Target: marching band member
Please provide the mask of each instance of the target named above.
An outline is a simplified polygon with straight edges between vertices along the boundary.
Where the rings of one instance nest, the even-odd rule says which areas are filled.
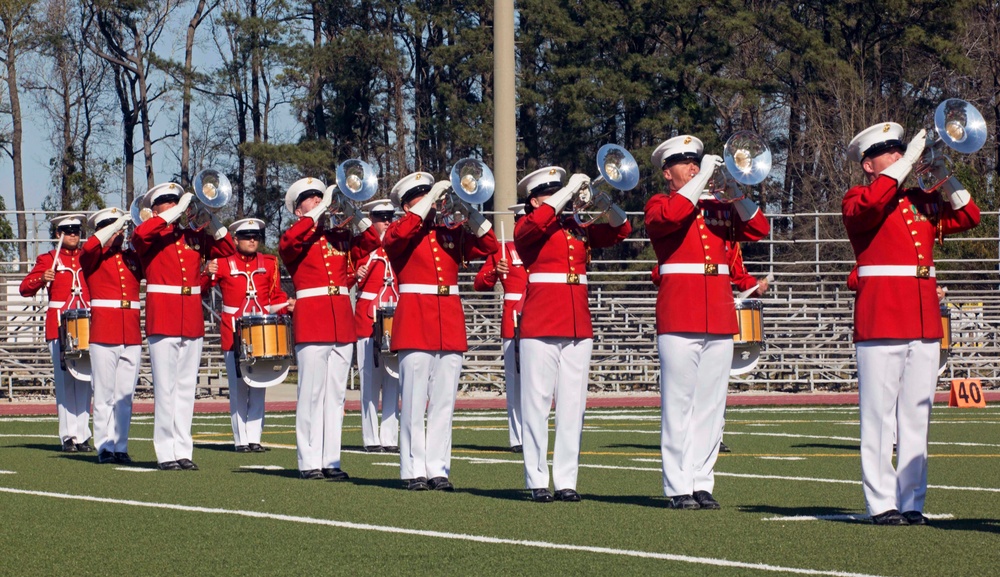
[[[236,243],[236,253],[213,262],[210,269],[212,285],[219,285],[222,295],[222,312],[219,327],[229,386],[230,409],[235,448],[238,453],[265,452],[261,443],[265,404],[265,388],[249,386],[238,373],[239,356],[236,351],[237,341],[234,335],[236,319],[246,314],[278,314],[287,308],[294,309],[294,299],[289,300],[281,288],[277,257],[258,252],[265,238],[265,222],[259,219],[247,218],[232,223],[229,227]]]
[[[33,267],[21,283],[19,289],[21,296],[32,297],[45,286],[49,296],[45,326],[45,336],[53,363],[55,388],[60,439],[63,452],[88,452],[94,450],[87,440],[91,437],[89,424],[91,387],[89,382],[75,378],[62,363],[62,344],[59,337],[62,312],[70,309],[89,308],[89,289],[81,277],[80,250],[80,239],[85,218],[84,214],[70,214],[53,218],[52,223],[60,240],[56,249],[39,255]]]
[[[738,330],[726,251],[726,241],[756,241],[768,234],[770,224],[756,205],[747,198],[729,204],[703,192],[709,179],[723,159],[715,155],[702,155],[703,143],[693,136],[683,135],[664,141],[652,153],[653,166],[661,167],[670,192],[654,194],[645,206],[645,223],[657,257],[661,279],[656,305],[661,397],[661,446],[664,490],[670,509],[716,509],[720,506],[713,496],[715,464],[721,440],[728,379],[734,350],[733,336]]]
[[[138,226],[132,234],[131,241],[142,263],[147,282],[145,331],[148,341],[154,389],[154,447],[159,470],[198,470],[197,465],[192,461],[193,443],[191,432],[195,395],[205,329],[201,296],[201,278],[202,260],[227,256],[235,252],[235,245],[226,228],[212,215],[206,228],[197,230],[175,224],[194,198],[192,193],[184,193],[177,183],[163,183],[146,192],[153,215]]]
[[[360,376],[362,431],[363,446],[366,452],[398,452],[398,427],[399,382],[398,376],[391,373],[383,360],[376,367],[373,333],[377,306],[387,302],[395,303],[399,300],[398,284],[382,245],[364,254],[359,249],[352,253],[357,269],[358,296],[355,305],[355,327],[357,335],[357,362]],[[363,208],[367,211],[373,227],[381,240],[394,217],[395,210],[390,200],[380,199],[365,204]],[[379,406],[381,396],[381,426],[379,422]]]
[[[291,276],[296,292],[296,304],[293,314],[296,356],[298,367],[298,389],[296,413],[296,439],[298,467],[303,480],[346,480],[350,477],[341,468],[342,428],[346,390],[356,335],[349,290],[354,281],[349,253],[354,245],[369,252],[378,246],[378,239],[373,230],[364,234],[370,227],[370,221],[355,214],[351,204],[344,204],[352,214],[352,226],[360,233],[356,237],[348,226],[331,227],[326,224],[336,185],[328,187],[317,178],[303,178],[292,184],[286,192],[285,208],[300,219],[282,234],[279,245],[279,254]]]
[[[509,432],[509,441],[512,452],[519,453],[523,452],[521,406],[521,383],[518,336],[518,318],[523,307],[524,295],[527,284],[527,273],[512,241],[504,241],[506,256],[495,252],[487,258],[474,281],[474,290],[479,291],[492,291],[499,280],[504,292],[501,325],[501,332],[505,377],[505,387]],[[517,204],[507,209],[515,213],[515,224],[525,215],[524,204]]]
[[[382,243],[399,282],[400,300],[395,313],[391,349],[398,353],[402,395],[400,425],[400,472],[409,490],[454,490],[448,478],[450,470],[452,421],[462,363],[462,354],[467,348],[464,312],[458,292],[458,269],[465,260],[484,257],[497,251],[499,247],[489,222],[478,212],[459,200],[469,215],[468,230],[454,230],[435,224],[435,203],[449,191],[451,183],[444,181],[434,183],[431,174],[419,172],[404,176],[391,190],[390,196],[394,204],[406,213],[388,227]]]
[[[535,502],[581,501],[576,489],[579,457],[593,340],[586,274],[591,248],[609,247],[625,239],[632,229],[624,211],[615,205],[600,207],[609,209],[608,223],[580,228],[571,215],[560,214],[575,193],[591,181],[586,175],[574,174],[563,187],[564,169],[550,166],[533,172],[518,182],[518,194],[524,196],[526,216],[516,224],[513,241],[529,276],[521,325],[523,448],[526,486]],[[554,395],[556,401],[553,470],[554,495],[549,491],[548,446],[548,419]]]
[[[134,392],[139,376],[142,339],[140,327],[140,283],[144,275],[135,250],[123,247],[125,227],[131,219],[128,213],[114,206],[94,212],[87,220],[95,232],[84,244],[80,258],[84,276],[91,292],[92,319],[90,341],[90,355],[94,393],[93,422],[99,463],[114,463],[127,464],[133,462],[127,451]]]
[[[848,159],[860,163],[868,184],[853,187],[846,193],[842,204],[843,220],[856,257],[857,286],[854,337],[858,366],[862,477],[866,507],[876,525],[927,525],[927,518],[922,514],[927,488],[927,446],[931,407],[937,379],[940,341],[943,335],[933,257],[934,239],[973,228],[979,221],[980,211],[960,182],[952,176],[941,185],[948,202],[936,194],[902,186],[925,148],[925,131],[920,131],[904,149],[902,126],[892,122],[874,125],[856,135],[848,147]],[[897,468],[892,467],[892,445],[895,436],[897,440]],[[935,177],[947,174],[942,162],[934,166]]]

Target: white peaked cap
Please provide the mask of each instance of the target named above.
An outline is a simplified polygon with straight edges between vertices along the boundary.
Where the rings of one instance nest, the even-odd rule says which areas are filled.
[[[434,183],[434,178],[430,173],[424,172],[416,172],[405,176],[397,182],[390,192],[390,197],[391,203],[397,207],[402,207],[402,199],[410,192],[418,188],[425,187],[428,192]]]
[[[184,193],[183,188],[178,184],[170,182],[157,185],[147,191],[145,195],[146,200],[145,204],[150,207],[154,206],[156,203],[156,199],[165,195],[175,195],[179,197]]]
[[[314,191],[322,195],[326,187],[325,183],[320,179],[311,177],[307,177],[294,182],[288,189],[285,196],[285,206],[289,213],[294,214],[297,204],[298,197],[303,193],[309,191]]]
[[[847,155],[850,160],[860,163],[866,155],[872,155],[893,147],[905,147],[902,140],[905,131],[902,126],[893,122],[886,122],[871,126],[857,134],[850,143],[847,150]]]
[[[58,216],[51,219],[51,223],[57,228],[61,226],[67,226],[78,225],[83,226],[86,220],[85,214],[73,213],[75,214],[71,214]]]
[[[108,219],[116,219],[126,214],[123,210],[117,207],[109,207],[93,212],[88,218],[88,223],[92,229],[97,230],[97,225],[101,222]]]
[[[387,199],[378,199],[367,202],[362,206],[363,210],[369,213],[377,211],[384,212],[395,211],[395,208],[391,201]]]
[[[548,166],[534,171],[520,180],[517,186],[517,191],[518,195],[526,198],[530,197],[534,191],[552,186],[557,186],[562,187],[566,172],[563,168],[554,166]]]
[[[247,218],[235,221],[229,225],[228,230],[234,234],[240,231],[263,231],[265,228],[265,223],[263,220],[255,218]]]
[[[662,170],[665,164],[687,158],[700,160],[703,154],[704,148],[703,142],[696,137],[689,135],[681,135],[664,141],[654,149],[651,157],[655,170]]]

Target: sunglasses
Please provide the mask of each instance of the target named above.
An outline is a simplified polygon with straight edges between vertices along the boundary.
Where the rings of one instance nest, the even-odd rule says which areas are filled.
[[[259,242],[264,239],[264,234],[257,232],[252,232],[250,233],[238,233],[235,235],[238,240],[254,240]]]
[[[79,236],[81,233],[81,225],[69,225],[67,226],[61,226],[57,228],[58,232],[69,235],[74,235]]]
[[[373,222],[391,222],[394,217],[394,212],[390,211],[376,211],[371,213],[371,218]]]

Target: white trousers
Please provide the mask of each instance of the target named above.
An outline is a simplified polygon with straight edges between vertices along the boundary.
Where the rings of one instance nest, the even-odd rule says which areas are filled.
[[[373,338],[360,338],[357,343],[357,359],[360,375],[362,431],[363,446],[398,446],[398,430],[399,380],[388,373],[382,361],[378,367],[374,367]],[[381,396],[381,427],[379,423],[379,408]]]
[[[94,392],[93,415],[95,444],[98,451],[127,452],[134,393],[138,378],[141,359],[141,345],[109,345],[90,343],[90,354]]]
[[[228,380],[232,430],[235,446],[245,446],[251,443],[259,444],[261,440],[264,421],[265,401],[265,388],[250,387],[243,379],[237,376],[235,356],[235,351],[224,351],[224,357]]]
[[[400,474],[402,479],[449,477],[452,440],[452,421],[462,365],[462,354],[457,352],[410,350],[399,351],[400,383],[402,398],[400,420]]]
[[[862,480],[868,513],[875,515],[893,509],[922,512],[927,489],[928,435],[933,396],[937,381],[940,345],[939,340],[925,339],[916,340],[880,339],[856,343],[859,389]],[[897,468],[892,466],[893,440],[897,442]]]
[[[299,471],[341,467],[342,430],[346,389],[354,348],[352,344],[326,343],[306,343],[295,346],[298,369],[298,384],[296,414],[296,438]]]
[[[502,346],[505,374],[505,388],[509,433],[509,442],[511,447],[522,445],[521,388],[521,378],[515,358],[515,344],[514,339],[506,339],[502,340]]]
[[[552,480],[556,490],[576,489],[580,450],[593,343],[592,339],[544,338],[522,338],[520,345],[523,386],[521,392],[521,403],[523,422],[523,451],[526,487],[530,489],[549,488],[549,474],[547,458],[549,435],[548,420],[553,401],[555,401],[555,440],[552,467]]]
[[[148,337],[151,369],[154,388],[154,425],[153,440],[157,461],[161,463],[193,458],[193,443],[191,430],[194,408],[194,403],[203,342],[203,338],[189,338],[155,335]]]
[[[663,484],[665,496],[689,495],[696,491],[712,492],[714,487],[714,468],[722,435],[727,388],[734,347],[733,336],[695,333],[669,333],[658,335],[657,340],[660,369],[661,415],[661,451],[663,466]]]
[[[83,443],[91,437],[89,422],[90,414],[90,402],[92,390],[92,382],[82,381],[75,378],[67,371],[62,369],[60,364],[61,346],[59,339],[48,340],[48,346],[52,360],[54,371],[54,380],[57,409],[59,436],[61,441],[75,439],[75,443]]]

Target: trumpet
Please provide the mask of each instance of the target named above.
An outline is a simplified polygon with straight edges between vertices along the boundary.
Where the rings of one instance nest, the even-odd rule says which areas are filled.
[[[196,230],[200,230],[208,226],[210,214],[215,213],[229,204],[232,198],[232,185],[227,176],[216,169],[209,168],[203,170],[196,175],[193,181],[193,192],[198,203],[192,202],[187,211],[189,225]]]
[[[748,186],[753,186],[761,183],[767,178],[772,166],[772,154],[761,136],[751,131],[739,131],[730,136],[724,146],[723,157],[725,167],[715,172],[709,182],[707,188],[708,193],[718,196],[722,196],[721,200],[728,202],[734,202],[743,196],[733,197],[728,196],[731,188],[736,184]]]
[[[495,189],[495,178],[490,168],[482,161],[472,158],[464,158],[455,163],[450,172],[450,180],[453,190],[445,195],[435,203],[435,224],[450,229],[455,229],[465,224],[469,218],[467,210],[467,205],[482,204],[492,197]]]
[[[938,105],[935,111],[934,120],[936,137],[929,131],[925,150],[913,169],[918,178],[918,186],[925,192],[933,192],[952,176],[951,159],[944,152],[945,146],[963,154],[971,154],[980,150],[985,143],[987,136],[986,123],[981,113],[969,102],[959,99],[947,99]],[[943,163],[946,169],[944,176],[934,174],[935,166]],[[931,181],[927,181],[924,177],[934,177]]]
[[[575,192],[570,202],[573,212],[573,217],[578,226],[585,228],[590,226],[608,211],[611,205],[611,200],[607,193],[597,190],[596,187],[604,183],[620,191],[629,191],[637,185],[639,177],[638,165],[633,156],[624,148],[615,144],[605,144],[598,151],[596,159],[599,176]]]
[[[374,168],[368,163],[359,159],[350,159],[339,164],[336,170],[336,183],[329,188],[333,189],[333,195],[329,210],[331,225],[336,228],[345,226],[353,220],[362,216],[357,204],[369,200],[378,190],[378,179]],[[342,213],[343,217],[339,221],[336,213]]]

